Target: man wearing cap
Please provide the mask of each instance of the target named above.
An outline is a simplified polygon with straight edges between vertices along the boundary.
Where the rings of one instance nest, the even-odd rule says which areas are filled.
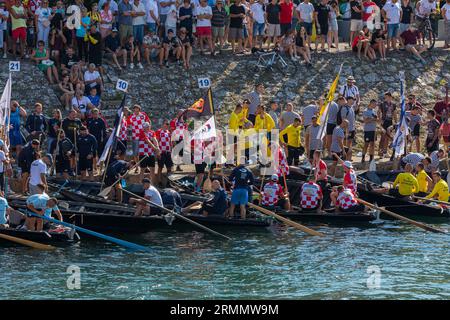
[[[278,182],[279,178],[277,174],[273,174],[271,177],[271,181],[265,184],[263,188],[261,196],[262,200],[261,205],[269,207],[273,207],[277,206],[282,208],[286,210],[290,210],[290,205],[289,198],[288,194],[283,192],[283,188]]]
[[[133,106],[133,115],[132,113],[128,120],[128,125],[131,126],[132,136],[132,149],[135,161],[138,162],[139,142],[139,137],[143,129],[143,124],[150,121],[150,120],[146,113],[141,111],[141,106],[137,104]]]
[[[90,177],[92,173],[93,169],[93,164],[94,158],[97,153],[98,149],[98,143],[96,139],[93,135],[89,133],[88,129],[84,125],[80,130],[80,135],[77,141],[77,146],[79,155],[78,164],[78,170],[81,175],[81,180],[86,180],[86,172],[88,177]]]
[[[385,130],[381,136],[379,144],[379,156],[382,157],[387,153],[387,149],[389,137],[387,131],[390,126],[397,122],[397,112],[396,114],[397,105],[392,101],[393,99],[392,95],[389,91],[384,94],[384,101],[379,105],[378,112],[378,119],[380,119],[382,127]]]
[[[47,165],[51,167],[53,159],[51,154],[47,154],[42,159],[39,153],[35,154],[36,159],[32,163],[30,169],[29,187],[29,191],[31,195],[40,193],[37,186],[41,183],[47,190],[47,183],[46,179],[47,169]]]
[[[359,90],[357,86],[355,84],[356,82],[353,76],[348,76],[347,79],[347,83],[341,87],[339,91],[339,95],[345,97],[350,97],[350,96],[354,98],[355,105],[354,106],[355,113],[358,114],[359,110],[360,98]]]
[[[154,183],[156,178],[155,173],[155,169],[156,157],[160,155],[160,151],[158,143],[156,139],[154,131],[151,130],[151,126],[150,122],[145,122],[143,125],[143,129],[140,133],[139,138],[139,147],[138,152],[139,156],[139,160],[143,160],[140,163],[140,169],[141,167],[140,176],[142,180],[144,178],[144,174],[146,169],[150,169],[150,177],[152,182]]]
[[[105,39],[105,49],[107,54],[111,54],[114,64],[120,69],[118,70],[122,70],[122,68],[126,68],[127,62],[127,51],[121,46],[120,39],[118,35],[118,31],[115,27],[112,29],[112,33],[108,35]],[[122,57],[122,66],[118,63],[118,58]]]
[[[288,153],[287,158],[288,165],[292,165],[298,166],[299,162],[299,157],[303,154],[304,150],[301,144],[301,118],[295,118],[293,123],[280,132],[280,140],[283,146],[287,146]],[[287,141],[285,141],[285,135],[287,135]]]
[[[40,141],[35,139],[25,145],[25,146],[20,153],[18,157],[18,164],[22,172],[22,191],[23,193],[27,192],[28,188],[28,180],[30,172],[31,165],[36,158],[36,154],[39,153],[40,147]]]
[[[143,178],[142,182],[144,190],[144,198],[156,204],[156,205],[163,206],[163,202],[160,194],[158,190],[151,184],[151,180],[147,178]],[[151,213],[151,205],[147,202],[141,199],[131,198],[129,200],[129,204],[136,204],[135,216],[150,215]]]

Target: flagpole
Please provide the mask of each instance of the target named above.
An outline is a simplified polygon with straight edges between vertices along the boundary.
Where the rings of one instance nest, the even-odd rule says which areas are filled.
[[[11,110],[11,100],[12,80],[12,74],[10,70],[9,75],[8,81],[9,91],[9,96],[6,102],[7,107],[8,109],[8,113],[7,122],[3,131],[4,135],[4,141],[6,148],[7,146],[8,153],[8,157],[9,155],[10,144],[9,133],[10,122]],[[5,198],[8,191],[8,178],[6,173],[3,178],[4,178],[4,184]],[[12,172],[12,167],[11,163],[8,163],[8,170],[10,167]]]

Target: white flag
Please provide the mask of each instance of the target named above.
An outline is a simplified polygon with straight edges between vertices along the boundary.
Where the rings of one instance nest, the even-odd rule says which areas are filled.
[[[5,127],[6,123],[6,119],[9,115],[10,110],[11,94],[11,74],[8,79],[2,95],[0,99],[0,125]]]
[[[212,117],[199,128],[195,131],[192,137],[192,139],[199,140],[206,140],[211,138],[216,137],[216,132],[215,119],[213,115]]]
[[[408,125],[406,120],[405,99],[405,81],[402,74],[400,84],[401,104],[401,108],[400,121],[396,132],[394,137],[392,146],[395,151],[395,157],[399,157],[405,153],[406,141],[409,131]]]

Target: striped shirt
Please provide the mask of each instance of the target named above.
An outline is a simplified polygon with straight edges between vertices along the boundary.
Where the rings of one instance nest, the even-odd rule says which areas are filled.
[[[222,10],[219,10],[217,6],[213,6],[212,9],[212,16],[211,23],[213,27],[225,27],[226,12],[223,6],[222,5]]]

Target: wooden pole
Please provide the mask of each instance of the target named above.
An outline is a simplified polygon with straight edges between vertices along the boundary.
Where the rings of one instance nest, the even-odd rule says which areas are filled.
[[[48,245],[46,245],[28,240],[8,235],[2,234],[0,232],[0,238],[26,246],[41,250],[53,250],[56,248],[55,247]]]

